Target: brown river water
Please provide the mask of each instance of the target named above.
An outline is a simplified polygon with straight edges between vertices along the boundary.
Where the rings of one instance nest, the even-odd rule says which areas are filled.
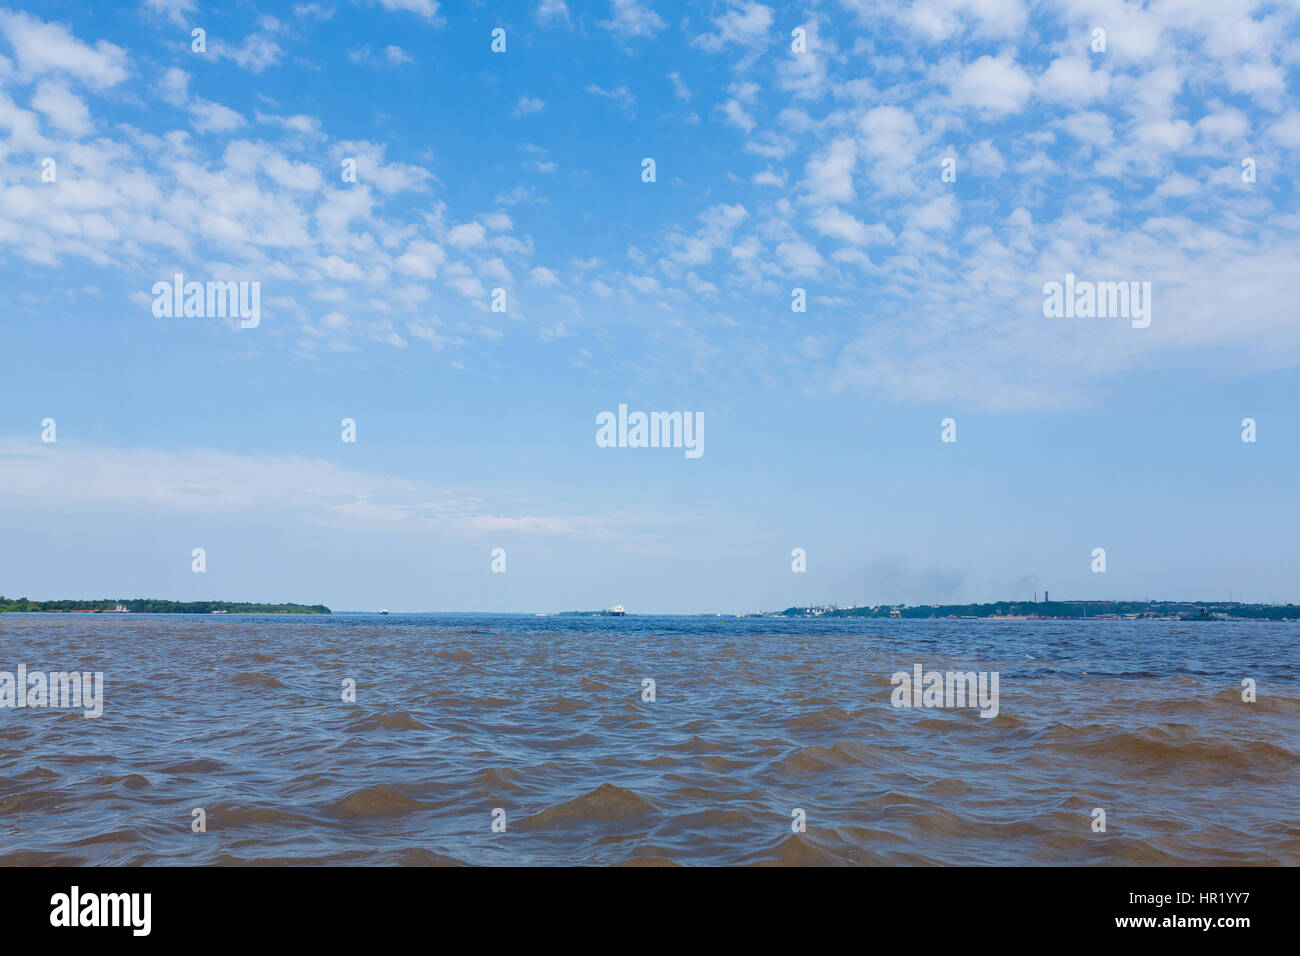
[[[86,719],[83,708],[0,706],[0,864],[692,864],[1295,865],[1300,857],[1300,626],[1292,623],[1064,621],[884,621],[478,615],[243,616],[0,614],[0,672],[102,671],[102,717]],[[898,707],[891,674],[930,670],[997,673],[996,717],[970,706]],[[1242,700],[1244,679],[1255,681],[1255,701]],[[355,681],[355,702],[344,700],[344,681]],[[1094,830],[1097,809],[1105,811],[1105,832]]]

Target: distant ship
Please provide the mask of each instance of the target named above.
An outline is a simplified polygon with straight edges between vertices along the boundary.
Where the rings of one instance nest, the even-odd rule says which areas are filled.
[[[388,608],[384,608],[377,611],[381,615],[387,615],[390,613]]]
[[[626,612],[622,605],[620,604],[610,608],[606,609],[600,612],[601,616],[625,616]]]

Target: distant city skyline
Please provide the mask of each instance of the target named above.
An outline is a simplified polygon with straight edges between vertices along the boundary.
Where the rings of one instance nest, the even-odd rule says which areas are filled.
[[[1300,10],[1268,5],[929,3],[890,12],[869,2],[673,4],[656,0],[465,7],[428,1],[215,7],[200,0],[154,0],[118,7],[64,1],[0,9],[0,279],[6,292],[6,371],[0,379],[0,592],[9,596],[319,603],[341,610],[741,612],[820,604],[955,603],[1061,598],[1298,602],[1300,330],[1294,290],[1300,114],[1294,104]],[[600,430],[620,408],[702,424],[703,442],[651,448]],[[256,283],[257,319],[208,314],[208,283]],[[173,314],[186,297],[154,291],[178,276],[204,284],[204,317]]]

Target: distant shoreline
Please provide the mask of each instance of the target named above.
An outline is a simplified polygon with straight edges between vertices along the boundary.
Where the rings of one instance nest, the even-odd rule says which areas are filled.
[[[215,601],[181,602],[153,599],[114,599],[31,601],[25,598],[12,599],[0,595],[0,613],[132,613],[155,614],[332,614],[331,609],[324,605],[306,605],[290,603],[273,604]]]
[[[794,606],[783,610],[748,612],[680,612],[676,613],[585,611],[536,612],[524,611],[439,611],[393,612],[399,614],[505,615],[546,618],[655,617],[806,619],[827,617],[857,619],[972,619],[996,621],[1100,620],[1231,621],[1300,622],[1300,605],[1247,604],[1238,602],[1118,601],[1035,601],[955,605]],[[336,613],[326,605],[213,601],[180,602],[157,599],[112,599],[33,601],[23,598],[0,597],[0,613],[276,614],[285,615],[328,615]],[[379,612],[341,611],[345,614],[370,614]]]
[[[1289,621],[1300,620],[1300,607],[1293,605],[1244,604],[1239,602],[1121,601],[1082,600],[1078,601],[1033,601],[954,605],[886,605],[846,607],[826,606],[792,607],[759,615],[773,617],[846,617],[918,619],[941,618],[1010,620],[1061,620],[1090,619],[1113,620],[1182,620],[1186,621],[1253,620]]]

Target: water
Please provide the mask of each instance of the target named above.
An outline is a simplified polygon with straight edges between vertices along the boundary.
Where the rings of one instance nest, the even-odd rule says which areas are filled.
[[[1295,864],[1300,861],[1300,674],[1296,624],[1258,623],[769,620],[678,617],[578,618],[452,615],[288,617],[0,614],[0,670],[101,670],[105,676],[105,714],[96,721],[71,711],[0,709],[0,862],[11,864],[212,864],[216,863],[483,864]],[[902,709],[890,706],[890,675],[919,663],[928,669],[998,671],[1000,714],[983,720],[976,710]],[[1249,676],[1259,684],[1256,703],[1242,702],[1240,683]],[[206,812],[207,833],[191,833],[192,809]],[[357,703],[340,700],[344,678],[356,680]],[[1093,808],[1106,809],[1107,832],[1092,832]],[[793,809],[806,812],[807,832],[791,832]],[[506,833],[491,831],[493,809],[505,810]],[[641,700],[644,678],[656,681],[656,701]]]

